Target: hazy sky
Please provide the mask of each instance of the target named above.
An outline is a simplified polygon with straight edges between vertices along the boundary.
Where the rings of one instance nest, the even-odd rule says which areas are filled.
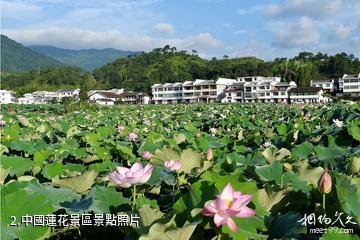
[[[324,52],[331,54],[344,51],[360,57],[360,0],[257,0],[250,1],[232,0],[75,0],[1,0],[1,15],[2,33],[25,45],[44,44],[73,49],[90,48],[106,48],[110,47],[125,50],[147,51],[168,44],[182,50],[198,50],[201,56],[208,58],[215,56],[220,57],[226,54],[231,57],[240,56],[255,56],[267,59],[279,57],[296,55],[299,51]]]

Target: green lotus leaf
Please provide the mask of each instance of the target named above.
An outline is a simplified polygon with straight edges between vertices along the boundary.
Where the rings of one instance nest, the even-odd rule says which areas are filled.
[[[58,187],[62,187],[71,189],[77,192],[82,194],[88,191],[93,184],[94,184],[95,180],[98,175],[98,173],[94,171],[89,171],[79,176],[65,179],[60,179],[59,176],[55,177],[52,181],[52,185]]]

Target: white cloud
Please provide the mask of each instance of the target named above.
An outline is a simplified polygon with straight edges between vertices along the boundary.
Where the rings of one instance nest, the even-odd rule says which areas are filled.
[[[335,34],[337,38],[342,39],[346,39],[348,37],[352,30],[350,26],[345,26],[342,24],[335,29]]]
[[[297,21],[284,24],[276,34],[276,38],[272,45],[279,48],[298,48],[309,47],[315,44],[317,44],[320,38],[320,34],[317,27],[316,23],[310,19],[306,17],[302,17]]]
[[[154,27],[153,31],[159,34],[164,34],[168,35],[173,34],[175,30],[173,26],[171,24],[167,23],[157,23]]]
[[[108,0],[104,1],[94,0],[79,0],[75,1],[71,0],[22,0],[22,2],[30,3],[45,4],[56,4],[68,5],[74,7],[82,6],[83,7],[90,7],[88,6],[97,7],[107,5],[115,7],[125,8],[129,9],[146,6],[154,4],[159,2],[163,0]]]
[[[215,49],[219,48],[223,46],[223,43],[219,40],[215,38],[209,33],[202,33],[195,35],[191,35],[183,39],[170,39],[170,42],[173,42],[174,45],[179,46],[182,48],[189,50],[195,49],[201,51],[206,51],[210,49]]]
[[[18,20],[26,20],[30,18],[38,18],[40,13],[41,13],[42,8],[36,5],[35,5],[28,3],[20,2],[16,2],[2,1],[1,4],[1,18],[7,19]]]
[[[306,16],[314,18],[331,17],[346,9],[350,9],[359,3],[359,1],[351,0],[287,0],[282,4],[271,4],[258,6],[258,9],[264,12],[266,16],[273,17],[281,17],[302,16]]]
[[[206,53],[222,46],[222,42],[213,37],[210,33],[200,33],[196,35],[192,35],[182,38],[154,38],[144,35],[126,35],[119,31],[111,31],[99,32],[77,29],[73,29],[53,27],[49,28],[18,30],[3,30],[3,33],[13,39],[25,45],[51,45],[59,47],[74,49],[91,48],[106,48],[110,47],[123,50],[144,51],[149,51],[155,48],[164,46],[168,44],[177,47],[178,49],[189,50],[196,49],[200,52]]]

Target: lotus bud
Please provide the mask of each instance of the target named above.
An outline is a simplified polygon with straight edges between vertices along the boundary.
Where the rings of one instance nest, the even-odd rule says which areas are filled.
[[[327,171],[326,169],[321,176],[318,182],[318,190],[320,193],[324,193],[327,194],[331,192],[332,186],[332,181],[331,177]]]
[[[144,151],[143,154],[143,158],[147,160],[149,160],[152,156],[152,154],[148,151]]]
[[[209,161],[212,160],[213,156],[213,152],[211,148],[208,148],[206,155],[206,159]]]

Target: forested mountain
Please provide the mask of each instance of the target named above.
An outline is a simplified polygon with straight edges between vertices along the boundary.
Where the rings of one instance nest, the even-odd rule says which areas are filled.
[[[30,49],[25,47],[19,43],[7,37],[8,36],[1,35],[1,72],[21,72],[28,71],[35,68],[40,68],[52,66],[53,67],[61,67],[66,65],[57,60],[34,51]]]
[[[96,86],[96,83],[91,74],[82,70],[78,68],[68,67],[61,68],[45,68],[39,71],[35,69],[28,72],[23,73],[19,73],[8,75],[2,76],[2,80],[1,89],[10,89],[15,91],[19,97],[25,93],[41,90],[46,90],[53,91],[63,88],[75,88],[90,89]]]
[[[135,90],[149,91],[151,86],[155,83],[176,82],[181,82],[198,78],[203,79],[216,79],[217,77],[236,78],[240,76],[262,75],[263,76],[281,76],[283,81],[294,81],[300,86],[308,86],[311,79],[339,78],[345,73],[352,73],[356,74],[360,72],[360,61],[351,54],[342,53],[331,56],[321,53],[314,54],[307,52],[302,52],[297,56],[291,59],[281,58],[277,58],[272,61],[264,61],[254,57],[232,58],[225,56],[221,59],[212,58],[211,60],[207,60],[200,58],[194,49],[191,54],[184,51],[177,51],[175,47],[166,46],[163,48],[158,48],[148,53],[138,56],[119,59],[98,69],[94,70],[93,74],[97,82],[110,87],[125,88]]]
[[[64,63],[81,68],[85,70],[91,71],[103,65],[111,62],[119,58],[126,57],[130,55],[138,55],[142,52],[123,51],[111,48],[101,49],[90,49],[72,50],[54,47],[52,46],[34,45],[36,46],[27,46],[32,50],[40,53],[54,58]]]

